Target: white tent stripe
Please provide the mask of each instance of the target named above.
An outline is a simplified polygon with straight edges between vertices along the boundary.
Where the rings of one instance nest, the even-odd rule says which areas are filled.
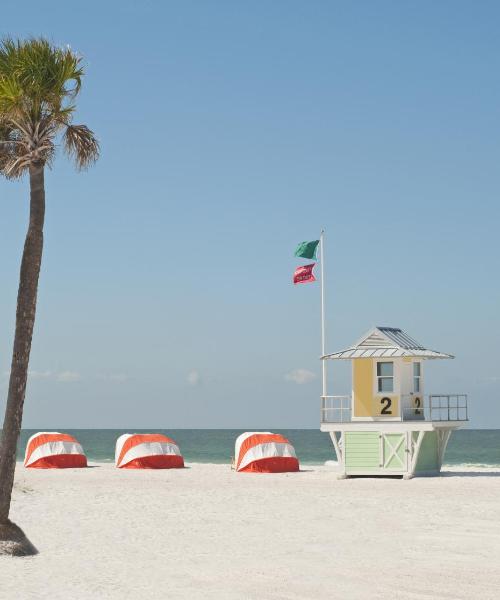
[[[289,457],[296,458],[295,450],[291,444],[287,443],[272,442],[268,442],[255,445],[248,449],[238,467],[238,472],[254,461],[267,458],[280,457]],[[240,456],[236,455],[236,462]]]
[[[79,443],[66,441],[56,441],[54,442],[48,442],[37,447],[32,453],[28,461],[25,461],[25,466],[30,466],[42,458],[57,455],[66,455],[70,454],[77,455],[84,455],[82,447]]]
[[[272,435],[272,433],[270,432],[246,432],[242,434],[236,439],[235,446],[235,460],[237,461],[239,456],[241,447],[245,440],[254,435]]]
[[[172,455],[181,456],[179,448],[176,444],[164,442],[144,442],[131,447],[125,454],[120,462],[115,465],[118,467],[122,467],[133,460],[150,456],[167,455]]]

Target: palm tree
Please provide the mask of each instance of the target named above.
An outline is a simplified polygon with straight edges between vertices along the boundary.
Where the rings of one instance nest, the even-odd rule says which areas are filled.
[[[83,74],[82,59],[69,48],[58,48],[45,39],[15,40],[8,38],[0,41],[0,173],[12,180],[29,173],[30,187],[30,217],[22,258],[18,294],[14,342],[7,401],[0,450],[0,554],[25,555],[36,553],[36,549],[26,538],[20,528],[9,520],[10,505],[15,471],[17,445],[21,427],[29,361],[36,308],[38,282],[42,256],[45,203],[44,175],[45,167],[53,164],[57,142],[61,139],[65,152],[75,160],[77,168],[82,169],[94,163],[99,156],[99,145],[92,131],[84,125],[72,124],[76,97],[80,91]]]

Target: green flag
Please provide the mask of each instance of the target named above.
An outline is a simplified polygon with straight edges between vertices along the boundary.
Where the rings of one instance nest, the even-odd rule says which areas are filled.
[[[314,241],[300,243],[295,251],[294,256],[308,259],[317,260],[316,256],[317,248],[319,243],[319,239]]]

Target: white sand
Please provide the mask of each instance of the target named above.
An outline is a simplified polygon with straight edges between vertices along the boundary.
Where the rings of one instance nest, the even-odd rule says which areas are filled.
[[[395,599],[498,599],[500,595],[500,473],[449,473],[444,477],[406,481],[381,479],[337,480],[333,472],[321,467],[305,467],[305,472],[282,475],[235,474],[228,466],[192,464],[185,470],[157,471],[122,471],[103,464],[84,470],[18,470],[11,518],[24,529],[41,554],[29,559],[0,558],[0,598],[9,600],[37,598],[92,599],[123,598],[216,599]]]

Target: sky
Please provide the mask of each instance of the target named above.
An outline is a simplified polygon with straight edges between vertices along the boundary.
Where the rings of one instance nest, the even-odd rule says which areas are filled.
[[[61,46],[68,44],[84,57],[86,72],[75,122],[87,124],[99,137],[103,154],[94,168],[79,174],[61,153],[46,179],[46,230],[37,315],[23,425],[29,428],[319,428],[320,364],[320,293],[318,284],[292,286],[297,243],[315,239],[325,229],[327,352],[346,348],[375,324],[401,327],[427,347],[454,354],[456,359],[426,364],[425,393],[468,393],[472,427],[500,427],[500,282],[499,273],[500,187],[500,3],[493,1],[350,2],[322,1],[88,1],[15,2],[2,0],[1,34],[19,37],[42,34]],[[11,356],[19,266],[28,216],[29,182],[0,180],[0,410],[3,415]],[[329,374],[329,394],[350,392],[349,363],[334,365]]]

